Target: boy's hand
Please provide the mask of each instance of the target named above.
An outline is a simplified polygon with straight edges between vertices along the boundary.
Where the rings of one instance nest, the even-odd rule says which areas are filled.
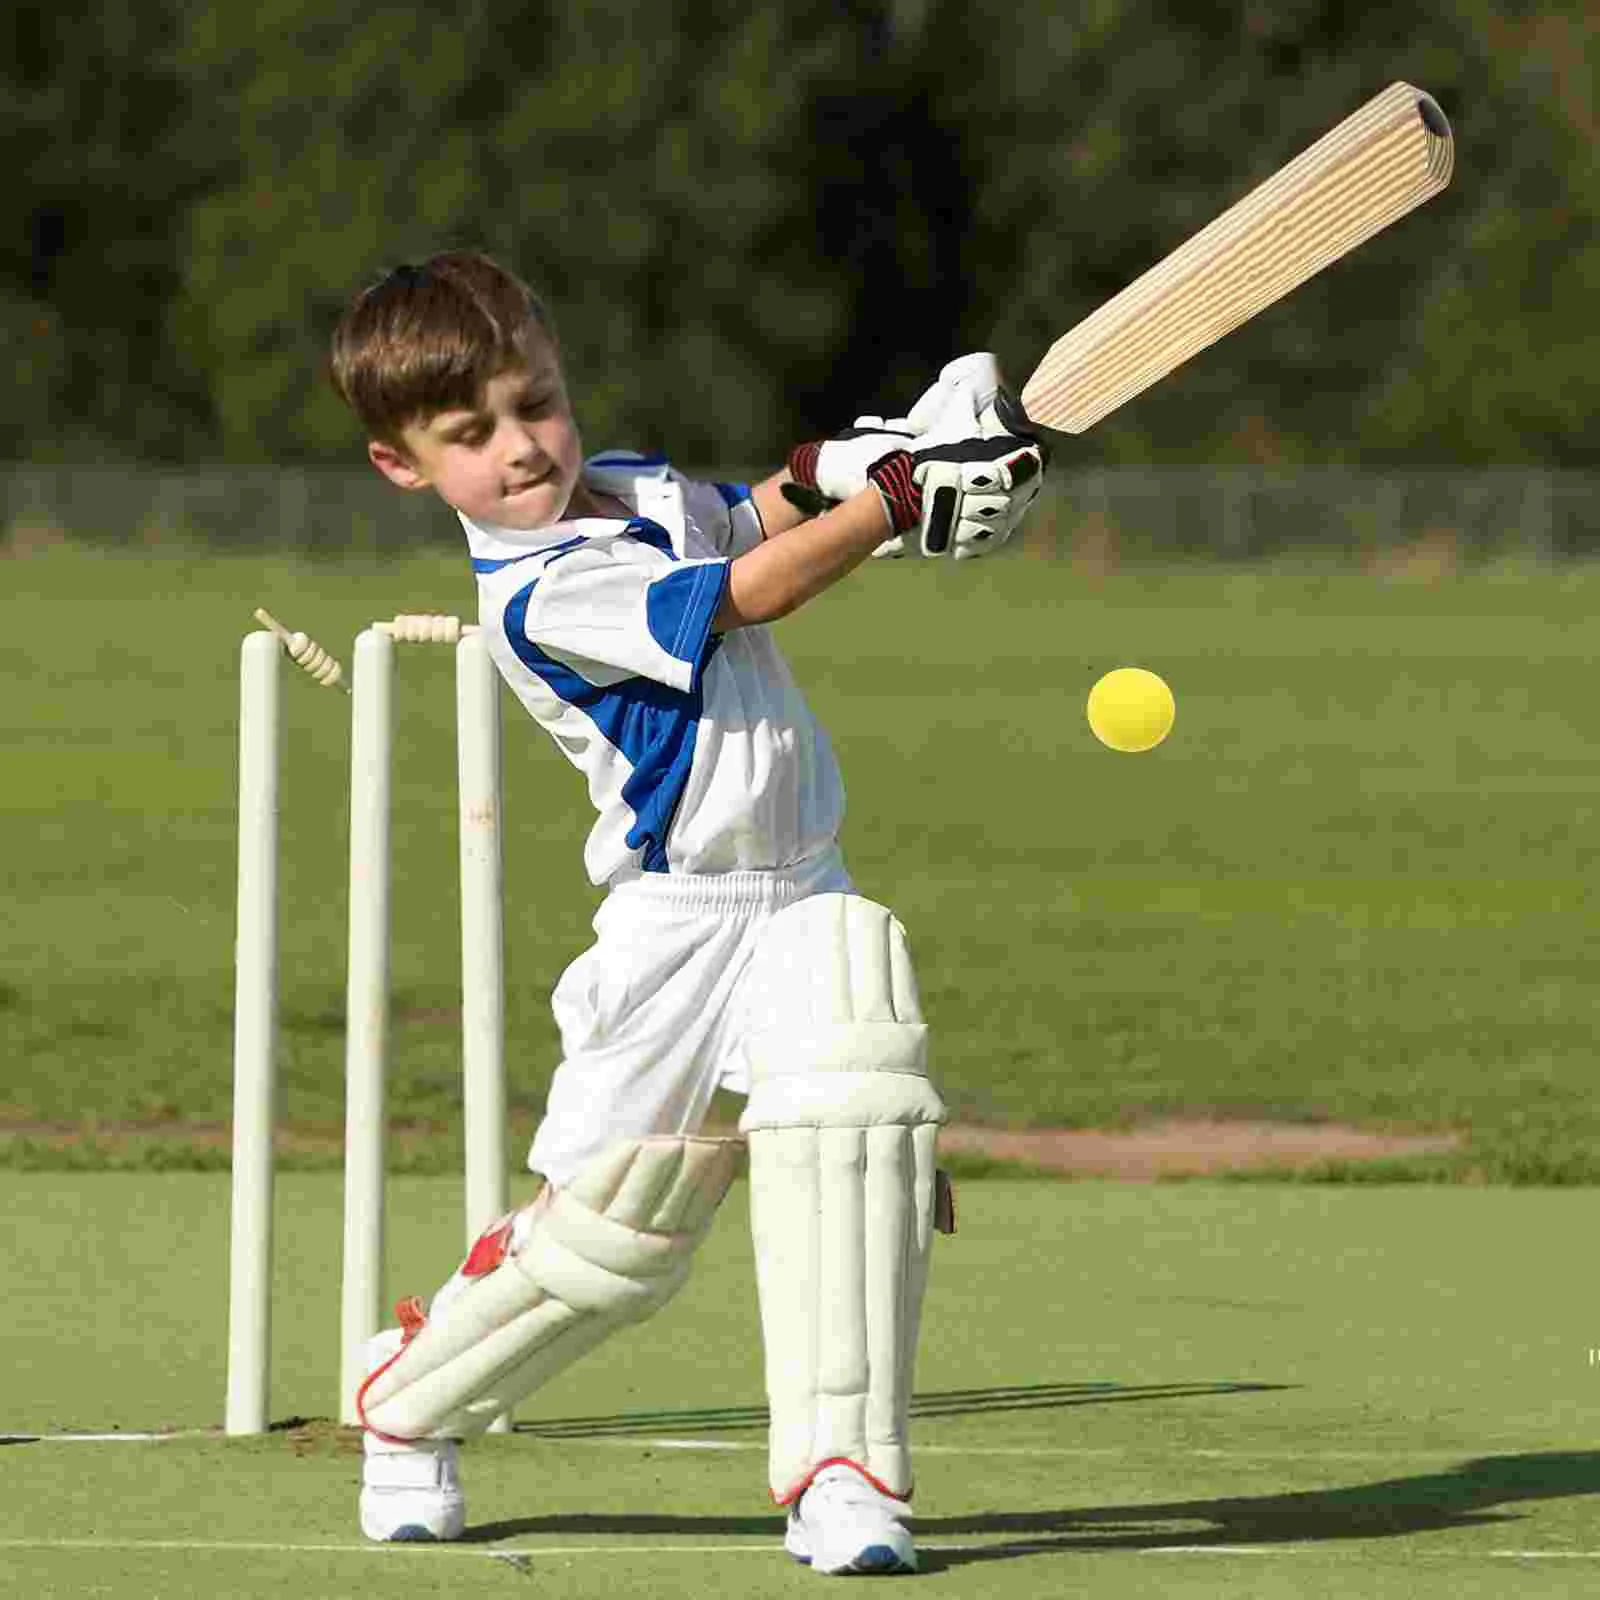
[[[894,452],[907,450],[916,440],[902,418],[888,424],[876,417],[862,417],[851,427],[828,439],[812,441],[796,446],[786,462],[792,482],[783,486],[786,498],[813,516],[833,504],[847,500],[867,486],[872,466]],[[804,496],[789,492],[796,488],[805,491]]]
[[[993,436],[976,435],[920,450],[895,452],[873,465],[868,478],[883,500],[895,533],[873,551],[874,558],[895,558],[907,553],[907,544],[927,558],[950,554],[958,561],[982,556],[1006,541],[1036,497],[1042,482],[1042,456],[1035,441],[1003,432]]]
[[[906,420],[919,434],[913,447],[917,484],[923,497],[919,540],[914,543],[897,534],[874,550],[875,558],[896,558],[913,552],[930,557],[951,553],[957,561],[986,555],[1006,542],[1036,498],[1042,485],[1046,454],[1037,439],[1012,432],[1002,417],[1004,401],[998,368],[992,353],[976,352],[946,364],[935,385],[923,395]]]
[[[1011,432],[1001,415],[1004,400],[997,363],[990,352],[976,352],[949,362],[903,418],[860,415],[852,427],[829,439],[808,442],[791,451],[783,496],[811,517],[873,484],[879,491],[897,531],[873,552],[875,559],[917,553],[930,557],[952,553],[957,561],[985,555],[1006,542],[1034,501],[1042,484],[1045,453],[1036,439]],[[905,484],[890,457],[910,451],[913,478]],[[920,526],[920,537],[909,544],[903,534],[913,525]],[[915,505],[913,523],[903,521]]]
[[[787,464],[792,482],[782,487],[785,498],[812,517],[866,488],[872,467],[895,449],[917,449],[929,441],[921,437],[943,420],[945,431],[955,437],[968,430],[979,413],[992,402],[999,387],[999,373],[992,355],[982,351],[950,361],[903,417],[858,416],[851,427],[830,438],[800,444],[791,453]]]
[[[913,456],[924,503],[919,527],[921,552],[926,558],[950,553],[957,561],[985,556],[1005,543],[1021,522],[1042,489],[1045,455],[1037,440],[1009,432],[999,420],[992,402],[978,420],[978,432],[933,444],[923,443]]]

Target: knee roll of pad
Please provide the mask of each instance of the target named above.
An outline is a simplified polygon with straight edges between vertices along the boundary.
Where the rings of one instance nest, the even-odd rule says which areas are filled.
[[[926,1034],[904,930],[885,908],[856,896],[822,894],[774,916],[743,980],[742,1006],[752,1087],[741,1124],[750,1145],[751,1201],[772,1420],[769,1464],[772,1492],[781,1504],[795,1499],[824,1464],[845,1460],[890,1494],[909,1495],[912,1480],[907,1429],[913,1367],[934,1220],[936,1135],[946,1109],[926,1074]]]
[[[683,1285],[692,1257],[737,1169],[740,1147],[734,1140],[657,1137],[618,1142],[547,1202],[538,1202],[486,1234],[415,1335],[364,1383],[357,1405],[366,1426],[384,1437],[403,1440],[476,1434],[541,1383],[591,1349],[617,1327],[649,1317]]]

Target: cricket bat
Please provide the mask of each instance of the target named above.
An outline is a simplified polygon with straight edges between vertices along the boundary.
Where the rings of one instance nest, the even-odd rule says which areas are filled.
[[[1002,392],[996,407],[1011,431],[1082,433],[1204,349],[1445,188],[1453,168],[1453,136],[1444,114],[1430,95],[1399,81],[1389,86],[1052,344],[1015,400]]]

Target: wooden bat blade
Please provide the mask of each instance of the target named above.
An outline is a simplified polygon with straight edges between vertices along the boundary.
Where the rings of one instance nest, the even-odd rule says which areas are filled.
[[[1032,424],[1073,434],[1086,429],[1367,239],[1445,188],[1453,168],[1453,141],[1448,122],[1432,97],[1405,83],[1395,82],[1056,341],[1022,390],[1022,406]]]

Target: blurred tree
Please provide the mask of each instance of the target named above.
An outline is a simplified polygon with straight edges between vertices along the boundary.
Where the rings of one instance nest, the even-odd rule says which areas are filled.
[[[13,192],[13,228],[0,255],[0,332],[6,356],[0,388],[0,457],[74,461],[110,457],[170,460],[211,453],[205,372],[187,382],[169,358],[163,320],[178,284],[173,224],[207,176],[180,151],[173,134],[182,121],[182,87],[168,59],[176,22],[167,0],[133,0],[119,7],[15,4],[0,25],[0,141]]]
[[[555,307],[589,440],[663,447],[690,464],[754,468],[860,410],[901,408],[951,354],[993,346],[1019,382],[1050,341],[1394,77],[1433,91],[1456,124],[1458,174],[1450,190],[1071,445],[1071,460],[1592,461],[1600,375],[1600,179],[1595,160],[1600,21],[1582,6],[1458,0],[1430,10],[1318,0],[1101,0],[1022,12],[993,0],[842,0],[824,8],[767,0],[469,0],[454,9],[278,1],[243,9],[219,0],[134,0],[116,13],[25,5],[9,13],[0,126],[20,179],[16,226],[0,261],[0,321],[10,365],[0,444],[9,456],[356,460],[355,431],[322,376],[328,332],[347,297],[386,266],[449,246],[487,247],[524,272]]]
[[[1451,459],[1592,464],[1600,459],[1600,258],[1600,11],[1543,7],[1515,18],[1482,3],[1460,9],[1470,43],[1459,62],[1458,201],[1440,259],[1410,313],[1415,324],[1414,359],[1388,363],[1368,391],[1358,441],[1365,459],[1447,456]]]
[[[942,0],[933,16],[933,54],[950,60],[963,44],[973,62],[956,115],[975,193],[973,282],[986,288],[956,342],[998,346],[1020,382],[1049,342],[1385,85],[1400,78],[1432,91],[1452,119],[1458,151],[1452,188],[1074,442],[1074,460],[1595,461],[1591,417],[1600,401],[1600,322],[1592,311],[1600,281],[1594,90],[1600,79],[1600,22],[1591,10],[1509,19],[1483,0],[1429,9],[1302,0],[1237,5],[1105,0],[1069,14],[1028,14],[1024,49],[993,0]]]
[[[708,0],[465,7],[451,15],[405,5],[331,19],[326,5],[285,0],[246,16],[221,3],[194,12],[185,56],[213,142],[236,152],[227,180],[190,212],[182,343],[210,379],[230,455],[351,453],[353,428],[321,378],[327,335],[346,298],[383,267],[445,247],[484,246],[523,272],[552,303],[590,439],[660,444],[701,463],[764,460],[788,434],[786,387],[794,372],[823,372],[847,339],[848,269],[819,247],[806,174],[814,141],[807,114],[819,84],[835,95],[850,81],[856,22],[828,11],[810,25],[785,21],[783,7]]]

